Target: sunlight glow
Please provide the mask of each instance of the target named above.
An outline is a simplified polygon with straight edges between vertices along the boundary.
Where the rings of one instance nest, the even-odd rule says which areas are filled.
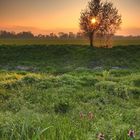
[[[15,31],[15,32],[30,31],[34,33],[35,34],[44,34],[44,35],[52,33],[65,32],[69,33],[70,32],[75,32],[75,33],[80,31],[79,27],[79,23],[80,11],[86,8],[87,2],[89,0],[0,0],[0,30]],[[140,0],[108,0],[113,3],[115,7],[119,10],[119,14],[122,15],[122,21],[121,30],[118,30],[117,33],[119,35],[140,35],[140,20],[139,16],[140,10],[139,6]],[[94,14],[89,17],[88,21],[93,28],[102,22],[100,18],[96,15],[95,16]]]
[[[92,24],[95,24],[97,22],[96,18],[92,18],[91,21]]]

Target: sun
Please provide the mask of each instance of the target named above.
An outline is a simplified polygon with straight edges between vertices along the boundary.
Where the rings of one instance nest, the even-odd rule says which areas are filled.
[[[97,22],[96,18],[92,18],[91,21],[92,24],[95,24]]]

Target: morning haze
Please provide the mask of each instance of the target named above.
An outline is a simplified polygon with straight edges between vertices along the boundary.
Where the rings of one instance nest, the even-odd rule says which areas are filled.
[[[67,32],[71,31],[75,32],[79,31],[79,23],[78,25],[81,8],[82,9],[84,9],[87,4],[88,0],[70,0],[72,1],[64,0],[49,0],[51,1],[45,0],[0,0],[0,11],[1,23],[0,28],[3,29],[11,31],[15,31],[17,32],[25,30],[25,31],[29,31],[29,30],[36,34],[42,33],[43,34],[54,32],[56,33],[60,31]],[[140,20],[139,16],[140,10],[139,8],[140,2],[139,0],[121,0],[123,1],[117,0],[111,0],[114,4],[119,10],[120,14],[122,15],[123,21],[121,28],[121,30],[117,32],[117,34],[126,35],[139,35],[140,29]]]

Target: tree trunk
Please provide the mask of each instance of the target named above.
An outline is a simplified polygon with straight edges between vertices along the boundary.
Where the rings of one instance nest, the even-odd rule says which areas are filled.
[[[93,47],[93,41],[94,33],[92,33],[94,32],[90,33],[89,37],[90,41],[90,46]]]

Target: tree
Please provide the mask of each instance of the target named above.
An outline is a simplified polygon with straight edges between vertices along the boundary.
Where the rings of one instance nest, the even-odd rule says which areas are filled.
[[[54,33],[50,33],[49,38],[52,39],[56,39],[57,37],[58,36]]]
[[[58,35],[60,39],[68,39],[69,35],[68,34],[63,32],[59,32]]]
[[[75,38],[75,34],[73,32],[69,32],[68,36],[69,36],[70,39],[74,39]]]
[[[29,31],[27,32],[23,31],[25,32],[21,32],[16,35],[18,39],[19,38],[27,39],[30,38],[34,38],[34,35]]]
[[[110,39],[111,36],[114,35],[114,34],[119,27],[122,21],[121,20],[121,15],[118,14],[118,10],[114,7],[113,8],[113,3],[109,2],[103,2],[100,0],[92,0],[88,2],[88,7],[84,10],[81,12],[80,21],[80,27],[81,29],[88,38],[89,38],[90,42],[90,46],[93,46],[93,40],[96,34],[100,34],[107,37],[107,39]]]
[[[15,38],[16,36],[15,32],[10,32],[4,31],[0,31],[0,38]]]
[[[83,33],[81,32],[77,32],[76,37],[76,39],[83,39],[84,37]]]

